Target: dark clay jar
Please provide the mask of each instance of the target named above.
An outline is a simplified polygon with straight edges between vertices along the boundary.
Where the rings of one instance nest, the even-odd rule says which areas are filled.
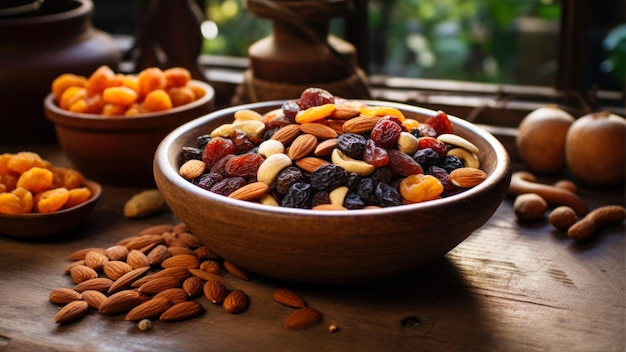
[[[58,0],[45,2],[43,6],[37,10],[17,15],[0,17],[0,144],[32,144],[52,142],[56,140],[53,124],[45,118],[43,106],[44,97],[51,91],[52,81],[62,73],[71,73],[89,76],[99,65],[109,65],[112,69],[117,70],[121,57],[120,51],[111,36],[93,27],[91,19],[94,6],[92,0]]]

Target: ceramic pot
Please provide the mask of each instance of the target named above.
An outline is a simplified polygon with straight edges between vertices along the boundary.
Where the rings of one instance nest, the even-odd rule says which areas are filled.
[[[43,100],[50,91],[52,81],[59,75],[65,73],[81,74],[87,76],[101,65],[109,65],[116,71],[121,59],[121,52],[110,35],[93,27],[91,17],[94,7],[92,0],[47,1],[38,10],[11,16],[0,17],[0,122],[2,133],[0,144],[29,144],[49,142],[56,140],[53,124],[44,117]]]

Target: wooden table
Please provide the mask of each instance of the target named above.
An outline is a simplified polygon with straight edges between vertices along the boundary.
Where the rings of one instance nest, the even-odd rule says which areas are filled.
[[[206,314],[191,320],[175,323],[155,322],[152,330],[143,332],[120,316],[107,316],[92,311],[79,321],[66,325],[57,325],[52,321],[59,307],[47,300],[51,289],[74,286],[64,270],[70,262],[68,256],[75,250],[88,247],[109,247],[119,240],[152,225],[177,222],[175,216],[168,212],[148,218],[131,220],[123,217],[123,203],[140,190],[106,187],[95,211],[82,226],[58,241],[23,242],[0,235],[0,350],[9,351],[406,351],[625,351],[625,238],[623,225],[604,230],[595,240],[583,245],[573,243],[564,235],[555,231],[547,221],[532,225],[523,225],[515,221],[510,198],[504,201],[490,221],[438,262],[406,276],[375,283],[343,287],[325,287],[261,280],[244,281],[226,274],[222,277],[227,286],[244,290],[251,299],[248,310],[240,314],[231,314],[202,297],[195,299],[206,307]],[[311,306],[319,310],[324,317],[317,325],[301,330],[286,330],[282,324],[293,309],[279,305],[271,299],[273,289],[287,287],[301,294]],[[624,204],[624,190],[596,191],[582,189],[581,194],[593,208],[607,204]],[[69,164],[56,146],[5,146],[0,152],[36,151],[49,160],[62,165]],[[327,330],[332,323],[340,330],[332,333]]]

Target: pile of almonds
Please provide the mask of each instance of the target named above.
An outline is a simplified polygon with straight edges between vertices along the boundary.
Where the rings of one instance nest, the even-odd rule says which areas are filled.
[[[151,226],[130,237],[125,238],[108,248],[87,248],[76,251],[69,256],[72,262],[65,270],[74,284],[74,288],[58,288],[51,291],[49,297],[51,302],[62,306],[54,318],[55,323],[64,324],[74,322],[91,311],[109,315],[125,315],[125,320],[138,323],[139,330],[151,329],[153,319],[169,323],[199,317],[206,309],[198,300],[204,295],[213,305],[218,305],[230,313],[237,314],[243,312],[248,308],[249,298],[243,290],[226,288],[221,273],[225,271],[231,275],[242,280],[251,280],[248,272],[221,258],[209,248],[205,246],[192,234],[184,223]],[[299,329],[315,324],[321,317],[321,313],[307,305],[301,296],[289,289],[277,287],[272,296],[277,303],[297,309],[283,322],[286,329]],[[335,326],[331,331],[337,331]]]

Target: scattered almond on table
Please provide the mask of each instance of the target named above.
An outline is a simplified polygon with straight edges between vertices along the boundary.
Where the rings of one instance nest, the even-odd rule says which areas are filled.
[[[231,263],[222,259],[209,248],[205,246],[192,234],[184,223],[155,225],[147,228],[134,235],[122,239],[108,248],[91,247],[75,251],[69,257],[73,261],[64,271],[69,275],[74,286],[53,289],[49,295],[50,302],[61,306],[53,320],[59,324],[71,323],[92,312],[113,316],[123,314],[125,320],[136,323],[140,331],[152,330],[154,319],[167,323],[192,319],[202,315],[206,309],[198,300],[204,296],[213,305],[220,306],[231,314],[245,313],[250,303],[248,295],[241,289],[227,287],[223,281],[223,274],[228,274],[241,280],[251,280],[251,274]],[[284,327],[288,329],[302,329],[313,325],[321,319],[320,312],[308,306],[300,295],[286,288],[277,288],[271,297],[283,306],[296,309],[285,320]]]

